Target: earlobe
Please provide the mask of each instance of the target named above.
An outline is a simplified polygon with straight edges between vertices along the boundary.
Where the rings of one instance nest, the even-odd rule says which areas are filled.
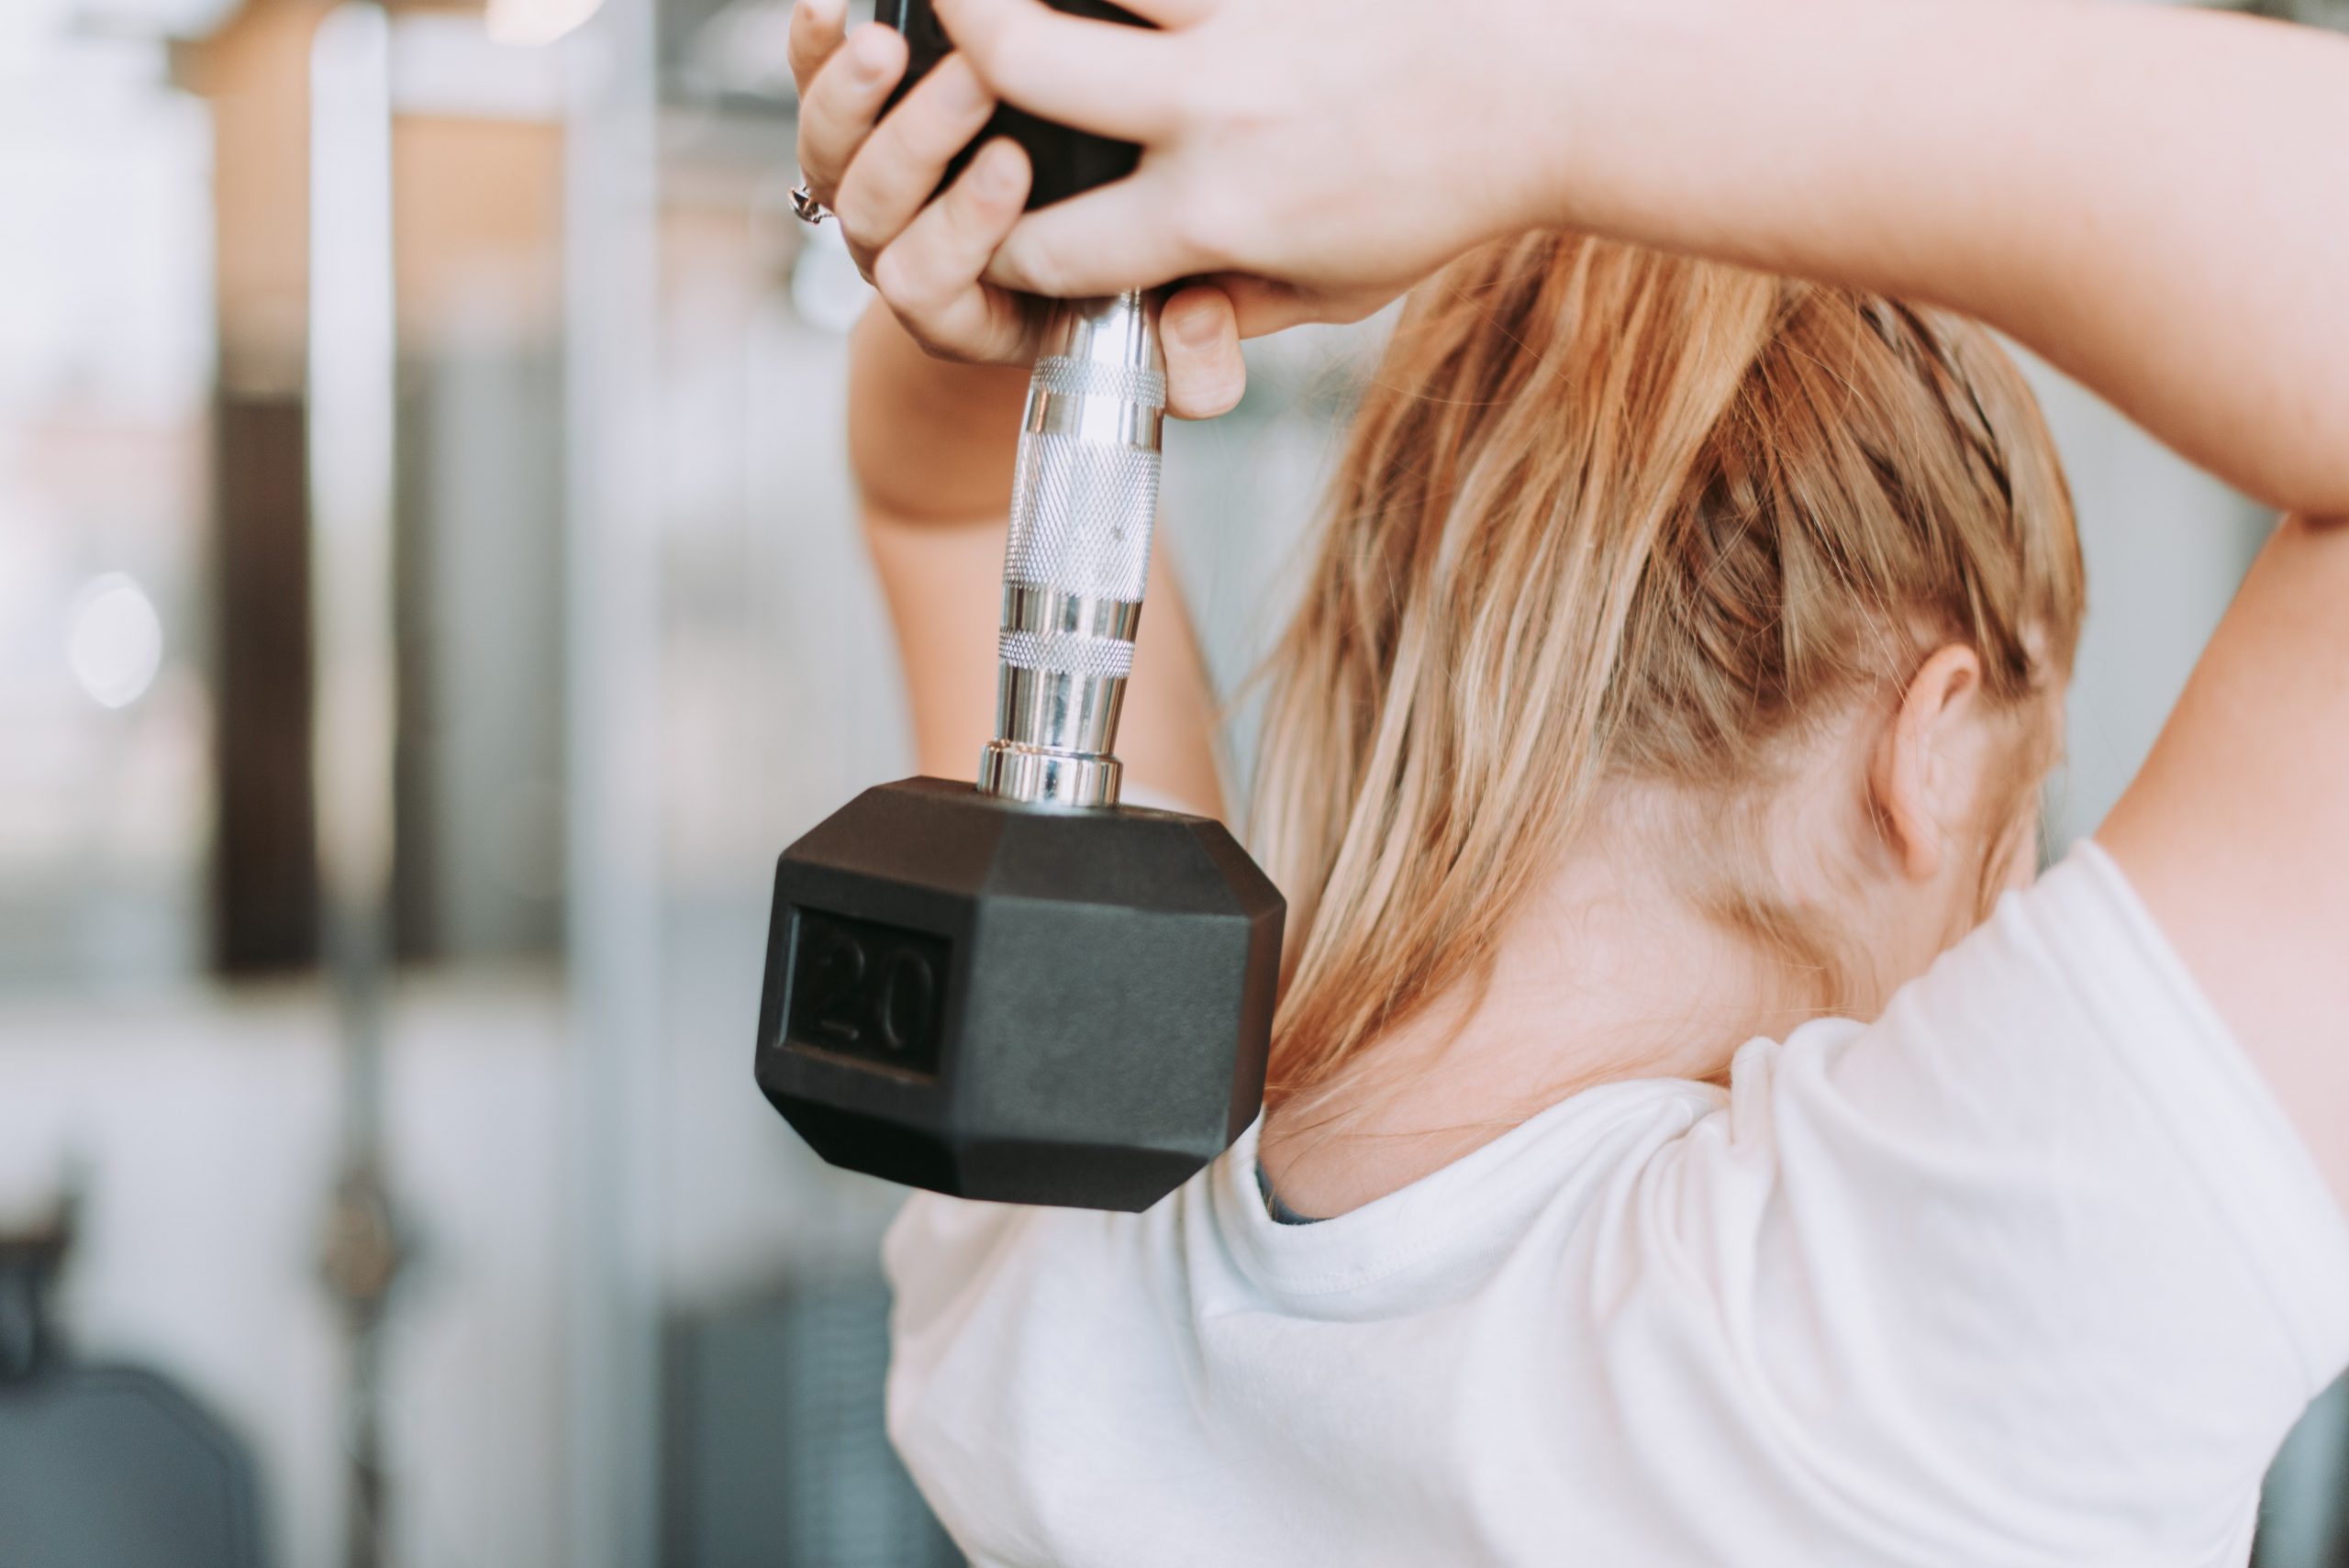
[[[1923,665],[1902,694],[1899,706],[1878,741],[1871,762],[1870,785],[1877,818],[1906,876],[1917,882],[1930,881],[1941,872],[1945,853],[1944,825],[1962,814],[1961,783],[1954,774],[1951,743],[1953,728],[1967,715],[1980,685],[1980,662],[1973,648],[1953,643],[1938,650]]]

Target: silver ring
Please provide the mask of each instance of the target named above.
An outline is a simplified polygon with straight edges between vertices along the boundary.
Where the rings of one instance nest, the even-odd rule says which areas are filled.
[[[820,224],[832,215],[829,209],[814,198],[804,180],[791,192],[791,202],[793,212],[800,220],[812,226]]]

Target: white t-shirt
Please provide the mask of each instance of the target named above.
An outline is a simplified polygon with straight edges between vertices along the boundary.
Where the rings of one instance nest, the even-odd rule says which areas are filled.
[[[1255,1134],[1144,1215],[1004,1207],[916,1195],[885,1246],[896,1294],[889,1429],[926,1496],[976,1564],[1069,1568],[1768,1564],[2206,1566],[2245,1562],[2262,1472],[2303,1406],[2349,1362],[2349,1227],[2281,1112],[2108,857],[2086,845],[1901,992],[1876,1024],[1829,1019],[1740,1050],[1727,1091],[1684,1081],[1623,1081],[1579,1093],[1447,1168],[1356,1211],[1305,1227],[1275,1222],[1254,1182]]]

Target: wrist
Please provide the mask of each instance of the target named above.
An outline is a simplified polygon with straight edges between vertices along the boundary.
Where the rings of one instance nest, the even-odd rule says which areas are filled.
[[[886,307],[876,301],[855,327],[851,341],[848,432],[852,473],[867,504],[905,520],[960,520],[1002,514],[1008,506],[1019,426],[1030,373],[1026,367],[953,362],[931,357],[911,338]]]
[[[1736,59],[1757,47],[1749,38],[1759,28],[1789,28],[1800,3],[1763,7],[1731,0],[1586,0],[1569,8],[1548,8],[1537,57],[1543,101],[1530,148],[1538,150],[1535,222],[1545,227],[1620,231],[1626,216],[1643,207],[1655,165],[1698,139],[1701,121],[1720,117],[1724,97],[1736,89]]]

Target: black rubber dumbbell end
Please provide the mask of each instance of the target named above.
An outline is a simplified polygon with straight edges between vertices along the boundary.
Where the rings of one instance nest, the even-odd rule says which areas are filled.
[[[1260,1106],[1286,908],[1278,892],[1219,822],[1133,806],[1062,811],[1006,803],[963,784],[918,777],[868,790],[785,851],[778,864],[757,1049],[757,1080],[769,1100],[826,1161],[897,1182],[975,1199],[1135,1211],[1150,1207],[1202,1168],[1245,1129]]]

